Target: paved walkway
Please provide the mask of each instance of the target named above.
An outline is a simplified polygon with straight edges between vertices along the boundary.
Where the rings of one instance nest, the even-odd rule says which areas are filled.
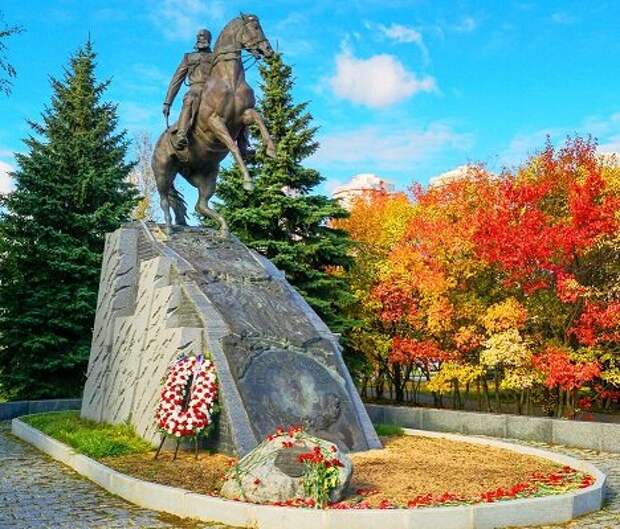
[[[10,435],[9,423],[0,423],[0,529],[190,529],[225,528],[221,525],[212,525],[183,520],[140,508],[110,494],[65,466],[49,458],[34,448]]]
[[[607,475],[605,502],[603,510],[574,520],[565,524],[546,526],[537,526],[536,529],[620,529],[620,453],[606,453],[590,450],[553,446],[542,443],[526,442],[507,439],[506,441],[535,447],[572,456],[589,462],[593,464]]]
[[[106,492],[61,464],[49,459],[34,448],[9,435],[9,423],[0,423],[0,529],[216,529],[227,529],[223,526],[185,521],[139,508]],[[559,526],[545,526],[545,529],[565,528],[576,529],[620,529],[620,454],[598,453],[593,451],[549,446],[538,443],[522,443],[572,455],[590,461],[608,475],[608,485],[605,510]]]

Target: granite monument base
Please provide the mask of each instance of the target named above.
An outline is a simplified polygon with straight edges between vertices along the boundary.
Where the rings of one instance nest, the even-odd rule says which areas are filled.
[[[126,225],[107,237],[103,263],[94,333],[81,414],[85,418],[114,423],[129,421],[140,435],[154,444],[159,441],[154,415],[165,369],[180,351],[209,354],[215,363],[219,381],[221,414],[212,441],[219,450],[243,456],[279,426],[303,425],[309,433],[333,442],[346,451],[357,451],[380,447],[380,443],[344,364],[337,339],[273,264],[235,239],[221,240],[215,231],[201,228],[183,228],[168,236],[155,224],[138,222]]]

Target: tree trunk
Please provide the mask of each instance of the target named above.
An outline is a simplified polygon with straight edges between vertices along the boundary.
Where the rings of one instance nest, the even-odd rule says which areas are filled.
[[[532,415],[532,411],[531,390],[527,388],[526,393],[526,415]]]
[[[368,390],[369,376],[365,374],[362,378],[361,385],[361,395],[365,400],[368,396]]]
[[[496,410],[497,412],[501,412],[501,402],[499,388],[500,384],[500,380],[498,368],[496,367],[494,371],[495,396],[496,406]]]
[[[462,403],[463,409],[464,409],[466,405],[470,398],[470,382],[467,382],[466,386],[465,387],[465,394],[463,398],[463,405]]]
[[[418,376],[417,380],[414,382],[413,389],[414,387],[413,394],[413,402],[414,404],[418,404],[418,398],[419,390],[421,383],[421,376]]]
[[[482,379],[482,383],[485,401],[486,411],[491,413],[492,409],[490,399],[488,384],[486,379],[483,375]]]
[[[383,399],[384,393],[384,388],[385,384],[383,376],[378,376],[376,381],[375,384],[375,398],[379,400]]]
[[[455,394],[457,409],[462,409],[462,400],[461,396],[459,383],[456,379],[454,383]]]
[[[394,373],[393,380],[395,392],[396,402],[401,403],[404,401],[404,383],[402,373],[402,369],[399,363],[394,366]]]

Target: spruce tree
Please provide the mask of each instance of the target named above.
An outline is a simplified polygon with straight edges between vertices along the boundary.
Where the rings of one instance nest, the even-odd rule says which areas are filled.
[[[80,395],[90,346],[105,233],[114,230],[128,218],[136,202],[136,192],[126,179],[132,165],[125,161],[128,144],[124,132],[117,132],[117,106],[101,100],[109,82],[98,82],[95,77],[95,53],[89,41],[72,56],[61,80],[51,78],[52,92],[51,104],[44,109],[41,123],[28,122],[33,132],[25,141],[27,152],[16,156],[18,167],[14,175],[16,190],[3,198],[0,203],[0,382],[4,393],[13,398],[67,397]]]
[[[312,125],[312,116],[307,111],[307,103],[294,104],[292,96],[293,80],[292,69],[282,61],[281,55],[277,54],[260,66],[262,96],[257,109],[262,115],[276,145],[277,153],[275,159],[268,158],[256,128],[250,130],[251,144],[257,148],[247,156],[247,164],[255,184],[255,190],[249,193],[242,188],[240,171],[236,164],[220,173],[217,195],[221,202],[217,208],[228,222],[232,231],[246,244],[272,260],[334,331],[342,331],[344,324],[340,308],[349,298],[346,285],[335,271],[349,267],[350,242],[345,232],[330,227],[328,220],[347,216],[346,211],[334,200],[312,191],[324,179],[318,171],[303,166],[301,162],[317,150],[318,144],[314,138],[317,128]]]
[[[10,63],[6,54],[8,48],[6,41],[12,36],[21,33],[24,29],[20,26],[8,26],[4,23],[4,19],[2,11],[0,11],[0,93],[4,93],[7,96],[11,94],[12,88],[12,80],[16,75],[16,71],[12,64]]]

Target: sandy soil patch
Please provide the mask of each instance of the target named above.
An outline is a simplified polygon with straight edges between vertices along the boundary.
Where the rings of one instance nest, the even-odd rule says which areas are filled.
[[[551,473],[562,467],[544,459],[486,446],[448,440],[414,436],[382,438],[384,449],[353,454],[354,472],[351,488],[353,493],[361,489],[373,506],[385,498],[399,504],[405,504],[413,497],[429,493],[438,495],[448,492],[473,498],[490,490],[509,487],[528,480],[534,472]],[[377,493],[367,494],[375,489]]]
[[[498,489],[507,489],[519,483],[528,482],[534,473],[547,475],[561,470],[561,466],[544,459],[516,453],[511,451],[451,440],[412,436],[381,438],[385,448],[351,455],[354,465],[354,474],[346,501],[355,503],[362,498],[373,507],[379,506],[381,502],[387,500],[394,505],[406,506],[411,499],[426,494],[437,496],[448,493],[477,502],[481,494]],[[225,455],[201,452],[196,460],[192,452],[180,452],[176,461],[172,461],[172,452],[163,452],[157,461],[153,457],[154,453],[103,458],[102,462],[116,470],[144,480],[182,488],[200,493],[215,495],[219,492],[225,473],[236,460]]]
[[[223,477],[232,464],[236,463],[236,459],[220,454],[201,452],[196,460],[193,453],[180,451],[176,461],[173,461],[173,452],[162,452],[157,460],[154,459],[154,452],[127,456],[102,458],[102,463],[118,471],[140,479],[166,485],[183,488],[195,492],[205,494],[213,494],[218,493],[223,481]]]

